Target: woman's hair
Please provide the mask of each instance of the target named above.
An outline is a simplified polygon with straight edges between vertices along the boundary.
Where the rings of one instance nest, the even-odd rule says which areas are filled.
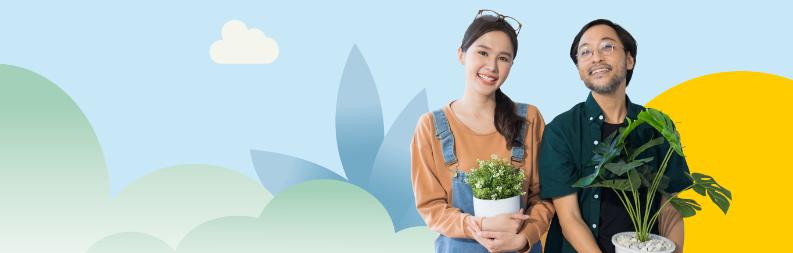
[[[521,127],[525,120],[515,113],[515,103],[505,94],[499,88],[495,93],[496,105],[494,119],[494,123],[497,130],[507,141],[508,148],[515,146],[520,146],[524,145],[517,140]],[[483,15],[478,17],[470,24],[465,33],[460,48],[465,53],[478,38],[487,33],[493,31],[501,31],[508,35],[513,45],[513,59],[516,58],[518,47],[517,35],[513,27],[502,19],[494,16]]]

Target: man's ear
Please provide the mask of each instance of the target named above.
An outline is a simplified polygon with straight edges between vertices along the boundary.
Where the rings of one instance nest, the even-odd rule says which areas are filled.
[[[460,64],[465,64],[464,61],[464,54],[461,48],[458,48],[457,52],[458,60]]]
[[[635,61],[633,57],[629,54],[627,54],[626,65],[626,70],[633,70],[635,63]]]

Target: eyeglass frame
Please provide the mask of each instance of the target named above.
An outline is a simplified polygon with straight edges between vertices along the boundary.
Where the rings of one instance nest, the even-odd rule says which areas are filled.
[[[616,45],[616,43],[612,42],[609,41],[611,40],[602,40],[600,44],[602,45],[597,48],[598,53],[602,56],[606,56],[611,55],[616,48],[620,48],[624,49],[625,47],[624,46]],[[595,50],[590,49],[592,53],[588,56],[584,57],[583,58],[581,54],[582,50],[581,49],[585,47],[579,47],[577,50],[576,56],[579,61],[582,60],[587,60],[591,58],[594,54]],[[602,44],[606,42],[608,42],[612,43],[612,49],[609,51],[604,51],[603,48]]]
[[[486,12],[491,12],[497,16],[493,16],[497,18],[499,19],[497,20],[501,20],[508,24],[510,23],[506,21],[506,18],[513,20],[518,24],[518,28],[516,30],[513,26],[512,28],[515,32],[517,36],[519,33],[522,27],[522,23],[515,18],[510,16],[503,15],[493,10],[485,9],[480,9],[477,14],[475,18],[476,19],[482,16],[491,16],[493,15],[484,15],[481,13]]]

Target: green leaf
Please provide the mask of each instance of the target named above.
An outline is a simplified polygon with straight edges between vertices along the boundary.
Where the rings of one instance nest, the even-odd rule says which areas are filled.
[[[695,192],[702,196],[706,196],[706,191],[708,190],[704,187],[700,185],[693,185],[692,187]]]
[[[595,180],[598,175],[598,170],[596,169],[597,170],[593,173],[589,175],[583,177],[578,180],[577,181],[577,182],[573,184],[573,187],[577,187],[581,188],[590,186],[594,180]]]
[[[650,148],[664,143],[664,138],[660,137],[658,137],[644,144],[631,153],[628,160],[633,160],[639,155],[645,151]]]
[[[628,179],[612,179],[608,180],[603,180],[597,183],[592,184],[587,187],[600,187],[611,188],[620,190],[625,191],[632,191],[638,188],[632,187],[631,187],[630,183]]]
[[[701,205],[694,200],[690,199],[685,199],[674,197],[670,200],[670,204],[685,218],[690,217],[695,215],[697,211],[702,210]]]
[[[637,172],[631,171],[627,173],[629,175],[628,179],[617,179],[603,180],[599,182],[589,185],[589,187],[600,187],[611,188],[620,190],[625,191],[637,191],[641,183],[641,179]]]
[[[684,156],[683,153],[679,135],[670,117],[658,110],[651,108],[647,108],[646,110],[639,113],[638,119],[643,120],[658,131],[669,143],[671,148],[680,156]]]
[[[621,128],[620,130],[620,134],[617,140],[616,146],[618,146],[621,148],[624,143],[625,140],[630,133],[636,128],[640,125],[644,123],[644,119],[640,118],[637,118],[637,120],[631,121],[629,117],[628,120],[628,124],[625,128]]]
[[[653,169],[651,166],[645,164],[636,170],[641,174],[642,178],[642,185],[645,187],[650,188],[651,185],[657,173]],[[668,188],[670,180],[668,176],[662,175],[661,181],[659,183],[657,190],[664,192]]]
[[[606,169],[618,176],[622,176],[627,172],[633,169],[653,160],[653,156],[645,159],[636,160],[626,163],[620,160],[619,162],[613,163],[608,163],[604,165]]]
[[[728,211],[730,206],[730,201],[732,198],[731,192],[716,182],[714,178],[710,176],[704,174],[698,173],[694,173],[690,176],[694,184],[692,188],[699,194],[703,196],[708,195],[712,202],[718,206],[722,211],[725,215]]]

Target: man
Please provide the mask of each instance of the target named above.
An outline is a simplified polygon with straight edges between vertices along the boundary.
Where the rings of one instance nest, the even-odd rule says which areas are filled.
[[[539,168],[541,190],[540,194],[542,199],[551,199],[557,211],[547,237],[546,252],[615,252],[610,238],[616,233],[634,230],[630,218],[612,188],[577,188],[571,186],[581,177],[593,173],[595,165],[591,162],[595,146],[626,123],[625,117],[636,119],[643,107],[632,103],[625,93],[631,78],[636,60],[636,41],[624,28],[608,20],[599,19],[586,24],[575,38],[571,47],[570,55],[578,70],[580,78],[591,91],[585,102],[576,105],[568,111],[561,114],[546,126],[540,151]],[[682,252],[683,240],[683,218],[670,204],[662,211],[658,224],[654,225],[653,233],[660,234],[672,240],[677,246],[676,252]],[[692,183],[685,175],[688,171],[685,159],[675,154],[670,160],[665,175],[671,179],[666,192],[678,192]],[[651,127],[643,125],[629,135],[628,142],[642,144],[660,135]],[[669,147],[666,143],[642,154],[656,158],[649,164],[657,169]],[[658,210],[662,200],[657,198],[651,210]],[[641,193],[643,200],[646,193],[645,188]]]

